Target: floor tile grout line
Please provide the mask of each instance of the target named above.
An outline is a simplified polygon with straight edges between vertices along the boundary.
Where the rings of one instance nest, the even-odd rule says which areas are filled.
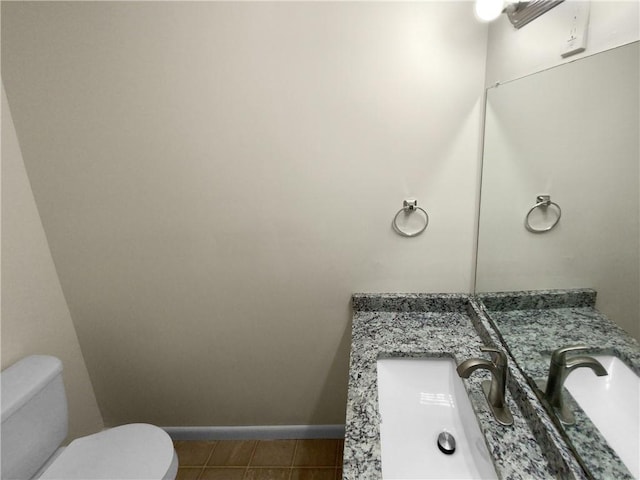
[[[294,465],[297,452],[299,439],[295,439],[294,447],[289,468],[289,471],[287,476],[287,480],[291,480],[293,475],[293,465]]]
[[[294,449],[290,464],[290,468],[293,468],[295,461],[296,456],[298,448],[298,445],[300,441],[299,439],[295,439]]]
[[[199,475],[198,475],[197,479],[200,479],[204,474],[206,466],[208,462],[212,456],[214,451],[218,444],[218,443],[219,442],[215,441],[214,442],[209,453],[209,454],[204,462]]]
[[[213,445],[206,460],[205,461],[203,468],[207,466],[209,462],[213,455],[213,453],[217,447],[219,443],[218,441],[214,441]]]
[[[255,440],[254,443],[246,468],[247,467],[251,466],[260,440]]]
[[[205,467],[203,466],[201,467],[200,468],[200,472],[196,478],[196,480],[199,480],[203,475]]]
[[[260,440],[255,440],[255,442],[250,456],[247,464],[245,467],[243,475],[243,479],[244,479],[248,478],[248,474],[250,465],[251,465]]]

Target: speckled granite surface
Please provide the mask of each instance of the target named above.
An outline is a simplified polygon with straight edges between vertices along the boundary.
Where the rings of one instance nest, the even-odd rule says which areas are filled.
[[[495,294],[483,294],[478,296],[491,319],[499,331],[512,356],[529,379],[542,379],[547,378],[551,351],[563,346],[586,344],[592,348],[580,354],[614,354],[640,375],[640,344],[595,309],[595,292],[591,290],[558,290],[538,292],[506,292]],[[589,473],[598,479],[625,479],[633,477],[589,419],[565,390],[565,394],[571,408],[576,416],[576,425],[564,427],[564,432],[579,455]]]
[[[573,289],[569,290],[549,290],[506,292],[497,292],[481,294],[476,296],[484,305],[489,311],[503,311],[533,309],[573,307],[595,307],[596,298],[596,294],[595,290],[589,289]]]
[[[511,355],[507,350],[509,358],[509,385],[513,396],[518,399],[521,410],[528,422],[531,429],[534,433],[550,464],[554,466],[559,478],[574,478],[578,479],[589,478],[578,460],[560,432],[532,389]],[[472,320],[485,345],[492,346],[503,345],[502,341],[486,314],[484,309],[480,303],[473,299],[471,303],[472,311]]]
[[[478,349],[484,344],[474,328],[472,317],[476,315],[467,295],[389,294],[355,294],[353,298],[353,317],[343,478],[347,480],[381,479],[381,465],[376,362],[379,357],[400,356],[425,357],[453,357],[458,364],[470,357],[490,358]],[[498,424],[492,416],[481,388],[481,381],[490,377],[488,372],[478,371],[464,381],[499,478],[510,479],[584,478],[582,470],[571,470],[576,466],[563,464],[563,454],[557,454],[555,458],[546,457],[527,420],[515,402],[510,381],[507,403],[514,417],[514,425],[506,427]]]

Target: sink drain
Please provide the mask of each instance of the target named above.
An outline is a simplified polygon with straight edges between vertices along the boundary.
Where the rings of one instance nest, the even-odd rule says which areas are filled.
[[[451,433],[444,431],[439,434],[437,441],[438,448],[445,454],[449,455],[454,453],[456,445],[455,439]]]

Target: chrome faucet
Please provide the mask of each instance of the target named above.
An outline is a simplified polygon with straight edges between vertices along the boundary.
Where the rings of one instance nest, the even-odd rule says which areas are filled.
[[[562,391],[564,383],[569,374],[577,368],[586,367],[592,369],[597,376],[604,376],[608,373],[601,363],[594,358],[587,356],[577,356],[567,359],[565,355],[569,352],[583,350],[589,348],[585,345],[575,345],[556,349],[551,356],[548,378],[546,382],[543,381],[539,383],[544,393],[544,398],[551,404],[559,419],[563,424],[572,425],[575,423],[575,417],[571,411],[564,402]]]
[[[488,347],[480,347],[481,351],[490,353],[492,357],[491,361],[480,358],[473,358],[463,361],[457,368],[458,375],[463,378],[468,378],[476,369],[485,369],[490,371],[492,375],[491,381],[485,380],[481,384],[489,405],[497,421],[504,425],[509,425],[513,424],[513,418],[505,402],[505,398],[507,378],[507,357],[505,353],[499,350]]]

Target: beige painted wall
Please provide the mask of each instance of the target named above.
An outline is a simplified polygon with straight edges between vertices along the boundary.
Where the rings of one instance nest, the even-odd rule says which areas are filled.
[[[97,432],[104,426],[71,318],[56,272],[26,173],[4,89],[2,93],[2,142],[1,146],[2,162],[1,176],[2,180],[2,259],[1,268],[2,282],[1,365],[2,369],[31,354],[41,354],[54,355],[62,360],[69,407],[69,438]]]
[[[344,422],[350,331],[350,294],[359,291],[469,292],[471,286],[487,27],[475,21],[470,4],[454,2],[237,2],[47,2],[32,4],[18,2],[2,4],[2,63],[4,80],[34,194],[106,424],[143,420],[163,425],[331,424]],[[406,197],[416,197],[432,219],[426,234],[409,240],[392,232],[390,222]]]

